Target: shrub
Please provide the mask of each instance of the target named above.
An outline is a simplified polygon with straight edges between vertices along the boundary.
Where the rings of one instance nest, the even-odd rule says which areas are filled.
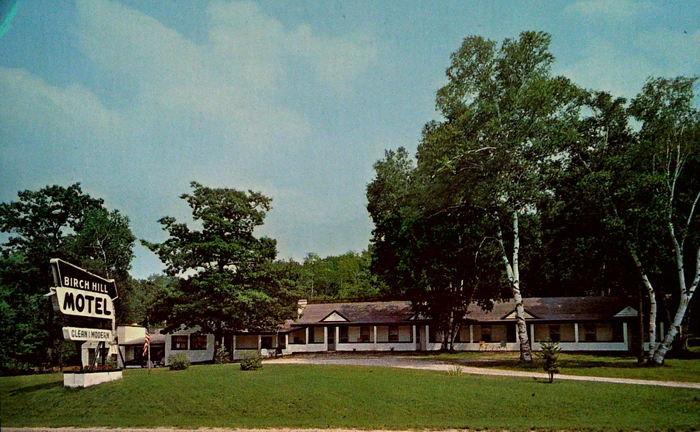
[[[221,343],[217,347],[215,354],[215,363],[219,364],[228,363],[230,360],[230,355],[229,353]]]
[[[453,365],[448,368],[447,373],[450,376],[461,376],[463,372],[463,370],[461,366]]]
[[[168,361],[170,370],[182,370],[186,369],[190,366],[190,362],[186,354],[180,353],[169,356]]]
[[[262,368],[262,359],[260,355],[256,353],[256,355],[246,358],[241,361],[240,366],[242,370],[257,370]]]
[[[553,382],[554,374],[558,374],[560,372],[559,367],[558,355],[561,350],[561,348],[557,342],[541,342],[541,351],[540,355],[544,360],[543,368],[549,375],[549,382],[552,383]]]

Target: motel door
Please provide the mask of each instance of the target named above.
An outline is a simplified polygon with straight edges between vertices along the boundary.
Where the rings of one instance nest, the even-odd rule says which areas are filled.
[[[327,341],[328,351],[334,351],[336,350],[335,339],[336,327],[328,327],[327,330]]]

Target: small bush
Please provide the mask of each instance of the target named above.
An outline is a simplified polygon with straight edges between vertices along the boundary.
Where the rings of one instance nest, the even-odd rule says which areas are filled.
[[[230,360],[230,355],[223,345],[219,344],[217,347],[215,355],[215,363],[220,364],[228,363]]]
[[[450,376],[461,376],[463,372],[463,370],[461,366],[453,365],[455,366],[450,366],[447,371],[447,374]]]
[[[253,356],[242,360],[240,366],[242,370],[257,370],[262,368],[262,359],[259,354]]]
[[[561,348],[557,342],[541,342],[541,351],[540,355],[544,360],[543,369],[548,373],[549,377],[549,382],[552,383],[554,378],[554,374],[558,374],[560,370],[558,355],[561,350]]]
[[[168,361],[170,370],[185,370],[190,366],[190,362],[185,353],[180,353],[169,356]]]

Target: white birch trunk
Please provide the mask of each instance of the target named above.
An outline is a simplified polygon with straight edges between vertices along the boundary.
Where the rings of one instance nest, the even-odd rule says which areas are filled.
[[[506,252],[500,228],[498,234],[498,240],[501,246],[502,254],[507,276],[510,283],[515,304],[516,318],[517,327],[520,345],[520,360],[528,362],[532,362],[532,355],[527,332],[523,302],[520,288],[519,271],[519,253],[520,241],[519,236],[518,213],[514,210],[513,219],[513,228],[514,232],[512,264]]]
[[[666,354],[672,345],[673,341],[680,331],[680,327],[684,318],[689,304],[700,281],[700,248],[697,249],[696,260],[695,276],[691,285],[687,290],[685,286],[684,267],[682,259],[682,251],[676,253],[677,265],[679,272],[679,280],[681,291],[681,295],[680,302],[672,323],[663,341],[659,346],[653,358],[654,363],[658,365],[662,365]],[[678,242],[674,242],[677,247]]]
[[[657,305],[654,288],[648,278],[634,247],[628,244],[628,248],[631,256],[641,276],[642,281],[646,289],[650,304],[648,328],[649,338],[649,346],[648,359],[652,360],[658,345],[656,333],[657,319]],[[639,314],[643,313],[640,309]]]

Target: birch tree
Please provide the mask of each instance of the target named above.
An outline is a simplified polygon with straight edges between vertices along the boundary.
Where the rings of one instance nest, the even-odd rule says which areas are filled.
[[[521,360],[532,361],[522,298],[521,261],[523,219],[532,219],[536,215],[538,202],[548,195],[547,183],[559,168],[558,156],[562,142],[568,139],[569,124],[577,117],[581,93],[568,79],[549,75],[554,58],[549,51],[550,36],[542,32],[524,32],[516,39],[505,39],[499,48],[495,42],[476,36],[466,38],[459,50],[452,54],[450,66],[447,71],[448,84],[438,91],[437,107],[461,141],[455,151],[442,155],[440,175],[450,176],[452,182],[465,188],[478,189],[482,199],[479,205],[491,220],[491,232],[500,250],[500,258],[515,304]],[[465,173],[475,170],[482,174],[477,184],[465,182],[462,178]]]
[[[698,214],[698,203],[700,196],[700,112],[693,104],[694,96],[693,87],[698,79],[679,77],[674,79],[657,78],[648,80],[641,93],[631,102],[630,111],[642,125],[639,134],[638,144],[633,153],[637,169],[653,180],[653,197],[662,204],[659,208],[659,214],[666,232],[666,238],[673,252],[672,260],[676,275],[678,305],[668,332],[657,348],[652,343],[653,364],[662,364],[666,354],[679,333],[690,302],[700,282],[700,218]],[[645,280],[648,289],[652,289],[649,281]]]

